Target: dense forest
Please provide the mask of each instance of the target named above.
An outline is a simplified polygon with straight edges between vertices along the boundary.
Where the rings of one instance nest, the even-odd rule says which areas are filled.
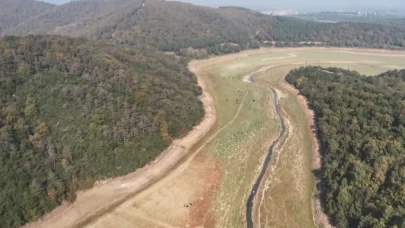
[[[274,20],[280,21],[272,25],[273,32],[272,36],[274,40],[279,41],[276,45],[281,46],[298,46],[302,45],[307,46],[318,42],[321,46],[355,47],[403,49],[405,48],[405,28],[401,28],[367,23],[323,23],[300,20],[286,17],[278,17]]]
[[[89,38],[95,40],[100,40],[122,45],[142,47],[146,46],[163,51],[172,52],[193,57],[204,57],[210,54],[228,53],[265,46],[307,46],[312,45],[401,49],[405,48],[405,28],[394,26],[369,23],[355,23],[351,22],[331,23],[322,23],[294,18],[265,15],[251,10],[237,7],[226,7],[214,8],[199,6],[181,2],[152,0],[115,0],[111,1],[94,0],[90,1],[75,1],[53,8],[45,13],[24,21],[6,32],[11,35],[41,34],[45,33]]]
[[[323,179],[324,187],[323,194],[326,210],[335,224],[339,227],[405,227],[405,78],[405,70],[397,71],[390,71],[374,77],[361,76],[357,72],[344,70],[336,68],[305,67],[292,71],[287,75],[286,80],[297,88],[308,99],[310,106],[315,110],[317,128],[323,156]]]
[[[201,120],[204,113],[201,102],[197,98],[202,92],[196,83],[196,77],[187,70],[184,63],[180,63],[174,56],[164,55],[151,50],[124,49],[116,46],[94,43],[81,39],[66,38],[54,36],[30,36],[22,38],[7,37],[0,41],[0,206],[0,227],[18,227],[28,221],[34,220],[65,201],[73,201],[77,190],[90,188],[95,180],[127,174],[151,161],[177,137],[182,136]]]

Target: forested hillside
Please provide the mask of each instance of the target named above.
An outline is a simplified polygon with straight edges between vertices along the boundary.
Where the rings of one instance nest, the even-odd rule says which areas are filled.
[[[363,23],[322,23],[292,18],[265,15],[251,10],[235,7],[211,8],[178,2],[154,0],[114,0],[108,1],[95,0],[91,1],[75,1],[55,8],[46,13],[17,25],[14,29],[10,30],[7,34],[23,35],[31,33],[45,33],[72,36],[82,36],[97,40],[102,40],[112,43],[133,46],[157,48],[162,51],[173,51],[179,54],[195,57],[203,57],[209,54],[229,53],[261,46],[306,46],[311,45],[380,48],[405,48],[405,28]]]
[[[375,24],[361,23],[324,23],[314,22],[285,17],[276,17],[277,22],[272,25],[273,39],[277,41],[283,41],[278,43],[279,46],[285,46],[314,45],[314,42],[318,42],[321,45],[327,46],[348,47],[386,48],[401,49],[405,49],[405,29],[394,27]]]
[[[103,25],[104,21],[111,15],[116,13],[119,14],[126,10],[126,8],[130,9],[140,7],[143,1],[137,0],[113,0],[109,1],[97,0],[85,0],[81,1],[72,1],[63,5],[54,8],[39,16],[23,22],[19,24],[7,34],[24,35],[31,33],[38,34],[44,34],[48,33],[64,35],[77,36],[83,35],[90,30],[91,30]]]
[[[291,71],[287,76],[286,80],[300,90],[303,95],[307,97],[316,115],[316,120],[323,157],[323,168],[324,198],[327,212],[331,217],[338,227],[405,227],[405,78],[405,70],[387,72],[374,77],[360,76],[357,72],[331,68],[307,67]]]
[[[314,13],[309,13],[294,15],[292,17],[309,20],[323,22],[328,22],[332,23],[339,22],[354,22],[367,23],[387,25],[390,26],[405,27],[405,15],[379,14],[369,13],[347,12],[312,12]]]
[[[54,8],[54,5],[38,1],[30,0],[0,0],[0,36],[8,32],[8,30],[13,28],[20,23],[45,12],[47,12]]]
[[[116,46],[94,43],[85,40],[50,36],[30,36],[23,38],[7,37],[0,41],[0,187],[0,227],[17,227],[26,222],[34,220],[58,205],[64,200],[73,201],[77,190],[92,187],[94,180],[126,174],[144,165],[153,159],[176,138],[184,134],[200,121],[204,113],[201,103],[198,98],[201,92],[196,82],[196,78],[173,56],[166,56],[151,50],[124,49]]]

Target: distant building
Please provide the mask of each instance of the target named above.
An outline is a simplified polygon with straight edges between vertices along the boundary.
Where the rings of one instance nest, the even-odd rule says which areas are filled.
[[[286,15],[296,15],[300,13],[297,11],[285,9],[280,9],[282,10],[276,9],[269,9],[271,10],[267,10],[261,11],[261,13],[269,15],[277,15],[281,16]]]

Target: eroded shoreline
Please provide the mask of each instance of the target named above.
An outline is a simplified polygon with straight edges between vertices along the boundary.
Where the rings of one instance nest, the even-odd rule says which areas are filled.
[[[312,167],[315,171],[321,169],[322,165],[322,158],[319,149],[319,141],[316,135],[315,128],[316,130],[315,117],[314,112],[309,106],[308,100],[304,96],[300,95],[299,91],[287,82],[283,81],[281,84],[281,86],[293,95],[298,102],[302,109],[305,113],[307,121],[307,128],[311,137],[312,141]],[[332,228],[334,227],[330,224],[328,216],[324,213],[321,202],[320,195],[321,193],[317,186],[320,182],[318,177],[314,176],[315,185],[314,186],[314,190],[312,196],[312,210],[313,218],[314,222],[317,227],[328,228]]]

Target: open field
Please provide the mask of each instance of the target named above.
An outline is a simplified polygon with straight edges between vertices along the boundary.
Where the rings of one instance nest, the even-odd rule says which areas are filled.
[[[206,111],[215,116],[210,118],[208,127],[196,128],[197,136],[187,146],[179,145],[186,152],[181,159],[175,159],[163,170],[164,174],[150,180],[142,189],[138,188],[140,175],[134,175],[108,182],[97,188],[104,188],[109,190],[101,192],[95,188],[79,195],[78,201],[64,209],[58,209],[61,213],[38,223],[33,223],[30,227],[72,227],[76,226],[99,227],[139,227],[246,227],[246,200],[260,171],[269,146],[278,137],[281,127],[272,103],[272,94],[267,87],[276,89],[282,114],[285,118],[287,127],[285,136],[276,146],[268,169],[254,201],[253,220],[256,227],[315,227],[312,208],[314,187],[314,178],[312,173],[316,156],[313,152],[315,146],[310,128],[308,114],[293,90],[286,88],[284,78],[289,71],[300,66],[311,65],[333,66],[354,69],[364,74],[375,74],[397,68],[405,68],[405,52],[370,50],[313,48],[262,49],[191,62],[189,68],[197,74],[201,85],[205,85]],[[99,200],[96,207],[98,214],[90,213],[86,202]],[[242,80],[254,72],[255,83],[248,83]],[[161,164],[162,158],[157,161],[151,167]],[[177,153],[169,150],[165,157]],[[56,223],[61,216],[63,223]]]

